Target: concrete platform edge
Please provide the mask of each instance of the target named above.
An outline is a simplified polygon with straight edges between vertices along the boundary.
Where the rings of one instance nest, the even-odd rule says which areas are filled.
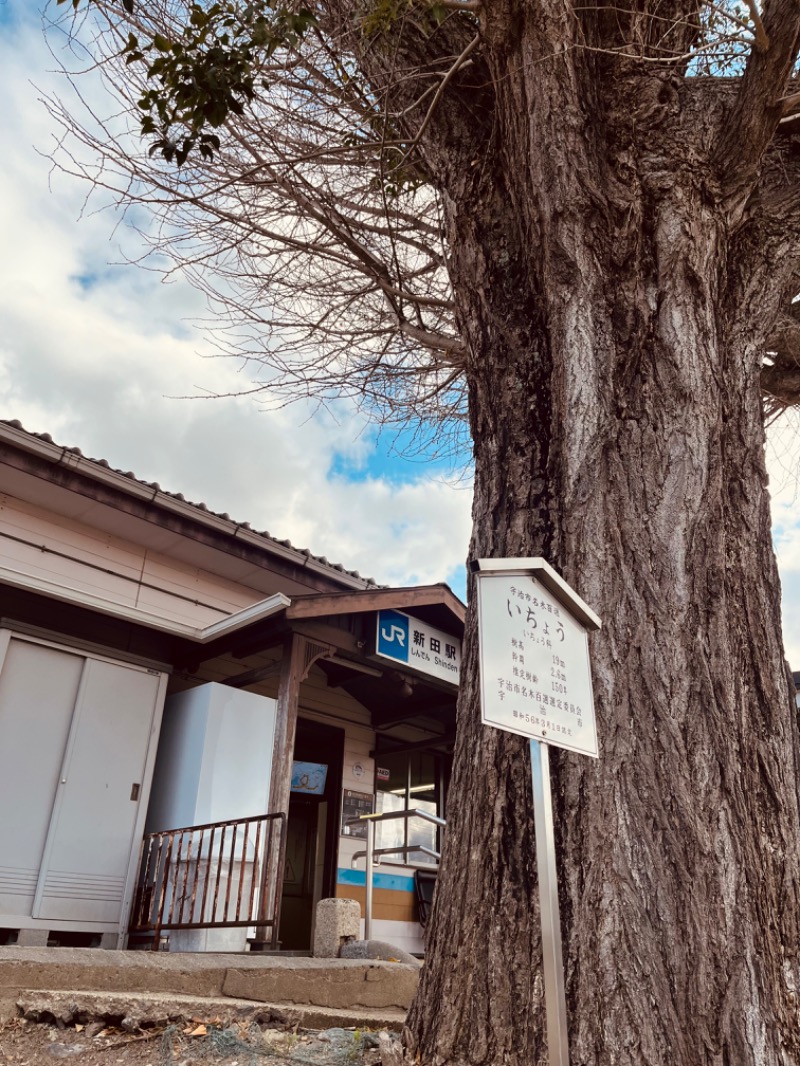
[[[116,995],[143,1001],[165,996],[179,1002],[182,997],[249,1003],[253,1011],[274,1011],[294,1017],[296,1024],[312,1028],[331,1025],[399,1028],[416,990],[420,970],[403,964],[366,960],[294,958],[277,956],[130,952],[90,949],[0,947],[0,1018],[15,1016],[17,999],[40,991],[52,995]]]
[[[55,1019],[66,1024],[79,1020],[112,1021],[131,1031],[144,1027],[165,1025],[200,1019],[223,1024],[244,1020],[271,1023],[277,1026],[298,1026],[302,1028],[319,1029],[333,1027],[399,1031],[405,1020],[405,1011],[338,1010],[283,1003],[265,1003],[226,997],[201,997],[182,995],[96,992],[83,990],[37,990],[22,990],[14,1000],[0,1000],[0,1020],[23,1016],[34,1020]],[[4,1004],[8,1008],[4,1017],[1,1009]]]

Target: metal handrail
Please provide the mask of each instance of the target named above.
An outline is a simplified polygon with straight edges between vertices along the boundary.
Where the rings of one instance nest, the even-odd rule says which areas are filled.
[[[441,854],[423,845],[407,845],[397,848],[374,849],[375,824],[379,822],[402,819],[407,821],[411,818],[416,817],[442,828],[446,828],[446,820],[423,810],[412,808],[400,811],[377,814],[366,814],[347,821],[348,826],[366,823],[367,831],[367,841],[366,850],[355,854],[351,860],[351,868],[356,859],[365,857],[365,939],[370,941],[372,931],[373,889],[373,870],[376,856],[401,853],[405,855],[410,851],[420,851],[439,860]]]
[[[373,862],[377,858],[390,854],[401,854],[405,857],[411,852],[421,852],[432,857],[438,861],[441,857],[441,853],[437,851],[420,844],[421,845],[406,845],[397,847],[377,849],[373,849]],[[365,857],[367,853],[366,850],[355,853],[351,858],[351,869],[357,860]],[[375,865],[380,865],[379,860]]]
[[[350,820],[345,824],[352,825],[365,821],[375,823],[383,821],[396,820],[402,818],[406,821],[412,817],[416,817],[442,828],[446,827],[446,820],[417,808],[412,808],[400,811],[362,815],[355,819]],[[405,856],[412,851],[422,852],[438,860],[441,856],[439,852],[428,848],[423,845],[406,845],[399,847],[391,848],[373,849],[373,858],[387,854],[401,854]],[[351,868],[356,860],[366,856],[367,851],[359,851],[351,857]]]
[[[355,819],[351,819],[346,823],[349,825],[365,821],[377,822],[382,821],[396,820],[400,818],[408,819],[412,817],[418,817],[431,823],[441,827],[446,827],[446,821],[438,816],[430,814],[430,812],[416,808],[410,808],[399,811],[380,813],[371,813],[362,815]]]
[[[265,940],[269,929],[271,946],[276,947],[280,915],[280,884],[276,875],[281,865],[286,833],[286,816],[284,812],[152,832],[144,837],[141,852],[139,878],[128,932],[153,935],[152,950],[159,951],[162,930],[184,930],[255,926],[261,939]]]

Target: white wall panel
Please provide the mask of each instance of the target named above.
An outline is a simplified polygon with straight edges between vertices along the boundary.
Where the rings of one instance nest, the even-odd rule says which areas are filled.
[[[263,594],[180,560],[110,534],[7,495],[0,494],[0,565],[29,576],[102,597],[123,605],[163,613],[165,617],[197,626],[209,624],[263,598]]]
[[[210,683],[172,695],[166,702],[147,823],[147,832],[205,823],[246,818],[266,813],[271,772],[276,706],[272,699],[214,683]]]
[[[83,657],[11,638],[0,675],[0,848],[0,912],[30,915],[84,662]]]
[[[127,665],[0,630],[0,891],[0,925],[55,928],[119,929],[125,918],[148,794],[165,685],[164,675],[146,668]]]
[[[55,921],[68,920],[117,921],[120,917],[136,822],[144,786],[145,764],[161,674],[91,659],[85,669],[46,849],[34,917]]]

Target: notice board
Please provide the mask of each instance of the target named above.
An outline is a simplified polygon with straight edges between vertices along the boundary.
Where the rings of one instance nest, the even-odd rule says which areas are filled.
[[[374,801],[372,794],[345,789],[343,791],[341,829],[341,835],[366,839],[367,831],[366,823],[351,825],[346,824],[352,819],[356,819],[363,815],[373,813]]]

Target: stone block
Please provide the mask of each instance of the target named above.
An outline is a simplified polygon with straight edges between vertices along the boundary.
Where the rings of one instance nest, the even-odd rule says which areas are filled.
[[[304,1005],[345,1010],[368,1008],[374,1010],[407,1010],[416,991],[420,972],[419,968],[396,963],[366,960],[300,958],[281,958],[277,963],[269,964],[264,960],[260,967],[244,970],[231,967],[227,972],[223,993],[234,998],[250,999],[277,1005]]]
[[[38,928],[36,929],[19,929],[17,939],[16,946],[21,947],[47,947],[49,936],[49,930]]]
[[[356,900],[329,898],[319,901],[316,908],[313,951],[313,956],[321,958],[337,958],[344,943],[359,937],[361,912],[359,904]]]
[[[421,966],[420,961],[403,949],[389,943],[376,940],[356,940],[347,942],[342,948],[340,954],[342,958],[355,959],[367,959],[398,963],[402,963],[417,968]]]

